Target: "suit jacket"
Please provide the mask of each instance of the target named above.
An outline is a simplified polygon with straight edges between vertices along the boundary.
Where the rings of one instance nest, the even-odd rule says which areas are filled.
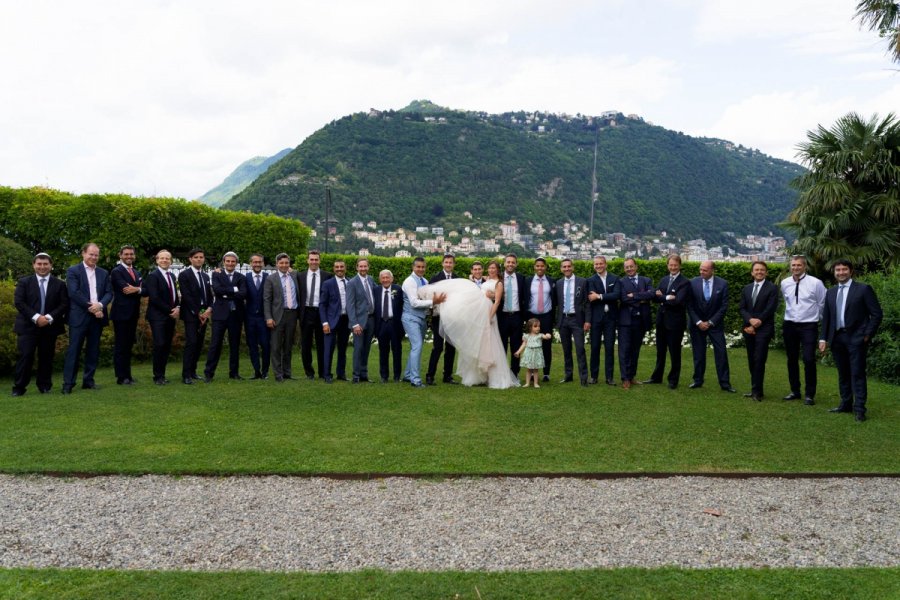
[[[307,304],[311,290],[307,290],[307,278],[308,270],[298,272],[300,307],[302,317],[307,308]],[[321,300],[322,290],[325,282],[333,278],[333,274],[320,268],[317,272],[317,278],[316,285],[319,290],[319,300],[321,306]],[[313,310],[317,310],[315,307]]]
[[[722,329],[724,325],[724,320],[727,309],[728,299],[728,285],[726,280],[716,276],[712,276],[712,288],[709,302],[705,300],[703,291],[704,281],[699,275],[690,281],[690,292],[688,306],[691,326],[700,321],[710,321],[712,329]]]
[[[592,317],[593,321],[597,323],[601,322],[605,318],[613,321],[617,321],[619,317],[619,302],[621,295],[621,287],[619,279],[616,275],[607,272],[606,277],[606,287],[604,290],[603,281],[597,273],[587,279],[588,294],[593,291],[601,295],[602,299],[591,301]]]
[[[173,308],[171,296],[166,277],[160,269],[155,269],[148,274],[143,282],[143,287],[144,293],[148,298],[148,303],[146,311],[146,321],[165,321],[170,318],[170,314]],[[176,287],[175,292],[175,306],[179,306],[180,300],[176,282],[173,275],[173,285]]]
[[[37,275],[29,275],[19,279],[14,293],[14,304],[17,310],[14,325],[14,333],[22,335],[35,334],[44,329],[57,335],[61,334],[64,330],[69,306],[67,287],[63,281],[51,275],[46,283],[44,313],[52,317],[53,323],[46,328],[40,328],[32,321],[32,317],[40,312],[40,290]]]
[[[200,313],[204,312],[213,303],[214,295],[208,274],[201,271],[200,275],[202,279],[205,292],[205,303],[201,293],[199,284],[192,268],[188,267],[179,272],[177,280],[180,293],[180,319],[198,321]]]
[[[273,320],[277,326],[281,321],[285,313],[286,308],[284,302],[284,292],[281,280],[282,275],[278,270],[264,281],[263,298],[263,312],[266,320]],[[292,271],[287,274],[294,286],[295,298],[295,303],[299,302],[299,292],[296,272]]]
[[[846,295],[844,299],[844,330],[856,341],[861,341],[864,337],[872,338],[876,332],[883,318],[883,313],[873,289],[868,284],[852,281],[848,288],[844,290]],[[837,299],[838,285],[827,290],[821,328],[821,334],[819,339],[831,344],[837,329]]]
[[[368,319],[368,312],[376,310],[375,306],[370,306],[368,295],[366,292],[361,278],[357,275],[348,280],[347,287],[347,304],[348,324],[351,328],[358,324],[365,329]],[[374,295],[377,291],[376,285],[371,275],[365,278],[373,292],[373,302],[374,300]]]
[[[403,330],[401,320],[403,305],[403,292],[401,287],[396,284],[391,284],[390,288],[391,292],[391,300],[390,300],[392,315],[391,321],[394,326],[393,332],[398,332],[402,335]],[[375,314],[379,323],[380,321],[383,309],[382,305],[383,301],[384,287],[380,285],[375,289]]]
[[[265,272],[260,273],[261,280],[259,288],[256,286],[255,279],[256,274],[252,272],[245,275],[246,287],[245,310],[245,316],[247,319],[254,318],[264,319],[263,300],[264,286],[269,274]]]
[[[690,281],[681,273],[675,278],[674,285],[671,281],[671,275],[664,276],[656,289],[662,291],[663,296],[659,297],[654,294],[653,300],[661,304],[657,314],[657,325],[661,325],[668,329],[684,329],[686,324],[686,308],[690,292]],[[674,294],[675,298],[667,301],[666,295]]]
[[[583,278],[577,276],[573,276],[574,280],[573,292],[573,305],[575,317],[580,323],[591,323],[592,313],[590,302],[587,297],[587,281]],[[564,277],[557,280],[556,285],[557,327],[561,327],[565,316],[565,304],[564,300],[566,279]]]
[[[514,311],[519,311],[523,313],[528,313],[530,304],[530,290],[531,278],[527,278],[521,274],[515,272],[514,276],[517,283],[518,291],[518,304],[513,307]],[[504,298],[497,312],[503,312],[506,305],[507,283],[507,275],[505,271],[500,274],[500,280],[504,287]]]
[[[322,284],[320,295],[319,312],[320,320],[323,324],[327,322],[332,329],[337,325],[342,313],[341,297],[339,288],[340,282],[337,277],[331,277]],[[349,281],[345,277],[344,282],[345,288]]]
[[[243,320],[244,306],[244,300],[246,296],[246,281],[243,274],[234,271],[232,275],[232,281],[229,281],[227,273],[224,270],[212,273],[212,286],[214,298],[212,318],[215,322],[226,320],[233,315]],[[232,303],[234,308],[232,312]]]
[[[110,272],[111,285],[113,293],[113,301],[110,311],[110,319],[114,321],[126,321],[137,317],[139,313],[142,293],[132,294],[125,294],[122,290],[126,285],[142,286],[142,279],[138,269],[132,269],[135,277],[133,281],[126,267],[122,264],[117,264]]]
[[[755,304],[752,299],[752,295],[755,282],[744,287],[741,293],[739,308],[744,327],[748,326],[751,318],[761,319],[762,324],[756,331],[774,330],[774,319],[781,297],[779,287],[770,281],[765,280],[760,288]]]
[[[90,293],[86,270],[82,261],[67,270],[66,282],[69,300],[69,325],[76,328],[84,326],[96,318],[88,312],[90,301]],[[107,305],[112,301],[112,290],[108,271],[96,266],[95,273],[97,298],[99,303],[103,305],[103,317],[101,323],[105,326],[108,322]]]
[[[638,275],[636,285],[628,276],[620,277],[620,301],[619,324],[623,326],[641,326],[646,330],[650,328],[651,319],[650,302],[656,294],[650,278]],[[626,295],[633,294],[631,298]]]

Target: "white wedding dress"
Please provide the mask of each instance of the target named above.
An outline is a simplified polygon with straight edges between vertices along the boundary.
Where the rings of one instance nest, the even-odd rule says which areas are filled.
[[[422,298],[431,298],[436,293],[446,293],[446,299],[439,305],[440,327],[441,335],[456,348],[459,356],[457,370],[464,386],[485,385],[491,388],[502,389],[520,386],[518,379],[509,369],[500,338],[496,320],[490,320],[491,300],[486,296],[486,292],[492,292],[497,280],[488,280],[480,288],[471,280],[458,278],[438,282],[419,288],[418,295]]]

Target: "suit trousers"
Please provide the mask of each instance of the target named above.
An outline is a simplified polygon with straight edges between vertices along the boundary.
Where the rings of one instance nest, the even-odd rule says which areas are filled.
[[[176,320],[171,318],[163,320],[154,320],[149,322],[152,338],[152,358],[153,376],[154,380],[165,378],[167,364],[171,350],[173,338],[176,326]]]
[[[622,381],[630,381],[636,379],[636,371],[645,330],[643,324],[637,324],[633,325],[620,325],[618,329],[620,374]]]
[[[275,377],[290,378],[292,374],[292,352],[297,321],[297,310],[285,309],[281,319],[271,331],[271,355],[272,367]]]
[[[319,377],[324,378],[328,371],[325,365],[324,334],[318,308],[314,307],[305,307],[300,325],[300,341],[302,362],[305,373],[308,377],[316,375],[312,358],[312,349],[314,344],[316,351],[316,365]]]
[[[572,353],[572,349],[573,341],[577,358],[579,371],[579,377],[582,382],[586,381],[588,377],[588,373],[584,345],[584,330],[583,321],[574,316],[564,316],[560,325],[559,330],[562,348],[564,356],[564,369],[565,379],[573,379],[574,367]]]
[[[665,367],[667,351],[670,357],[670,369],[667,379],[670,384],[677,385],[680,378],[682,359],[682,344],[684,333],[684,327],[669,328],[662,324],[657,324],[656,331],[656,365],[650,379],[656,382],[662,383]]]
[[[614,358],[616,335],[616,322],[606,316],[602,321],[592,323],[591,333],[590,373],[592,378],[599,379],[599,371],[600,353],[601,347],[605,350],[605,356],[604,370],[606,380],[612,380],[614,375]]]
[[[783,326],[783,336],[788,365],[788,376],[791,392],[800,396],[801,388],[799,370],[799,362],[802,353],[802,359],[804,366],[806,397],[815,398],[817,387],[817,377],[816,354],[818,346],[818,323],[814,322],[803,323],[784,320]]]
[[[375,331],[375,316],[370,314],[360,335],[353,335],[353,379],[368,379],[368,362],[371,346]]]
[[[99,360],[101,335],[104,326],[101,320],[91,317],[86,324],[76,327],[69,327],[69,347],[67,351],[64,366],[64,386],[75,387],[77,372],[79,368],[82,351],[84,352],[83,384],[94,384],[94,376]]]
[[[866,415],[867,390],[866,366],[868,345],[864,340],[864,336],[860,333],[851,333],[843,330],[835,333],[830,347],[837,367],[839,379],[840,408],[848,410],[852,407],[853,412],[858,415]]]
[[[126,378],[131,379],[132,375],[131,370],[132,352],[136,339],[136,332],[138,320],[138,316],[136,313],[132,318],[125,320],[113,320],[114,336],[114,370],[117,381]]]
[[[505,312],[501,309],[497,314],[498,327],[502,345],[505,353],[508,348],[514,353],[521,347],[523,336],[523,331],[524,321],[522,312]],[[520,369],[520,359],[512,355],[510,366],[512,372],[518,377]]]
[[[551,311],[543,314],[537,314],[529,313],[528,318],[536,318],[540,323],[540,330],[541,334],[552,334],[554,326],[554,313]],[[543,371],[544,375],[549,375],[552,361],[552,336],[551,339],[542,340],[542,352],[544,360],[544,367]],[[513,345],[516,350],[521,346],[521,340],[518,346]]]
[[[323,335],[325,363],[324,372],[326,377],[331,377],[336,374],[337,378],[346,378],[346,367],[347,349],[351,332],[349,326],[347,315],[341,315],[336,325],[331,328],[331,333]],[[336,373],[332,372],[335,350],[337,350],[337,356]]]
[[[744,334],[744,339],[747,352],[748,366],[751,378],[751,393],[761,397],[764,395],[764,386],[765,370],[769,348],[769,344],[774,334],[774,327],[770,325],[766,328],[761,328],[753,335]]]
[[[426,376],[428,380],[433,380],[436,374],[438,364],[442,353],[444,353],[443,370],[443,379],[447,380],[452,378],[456,349],[440,335],[440,321],[439,316],[433,316],[431,323],[433,334],[433,345],[429,360],[429,364]]]
[[[243,320],[242,315],[233,310],[226,320],[213,320],[212,331],[204,373],[208,377],[214,377],[221,355],[224,340],[227,334],[229,346],[229,376],[237,376],[239,372],[240,340]]]
[[[422,352],[424,341],[424,337],[426,330],[426,323],[424,317],[412,316],[405,312],[401,316],[401,320],[402,324],[410,343],[410,348],[404,373],[404,379],[408,379],[412,383],[421,383],[420,369]]]
[[[182,360],[182,378],[188,378],[197,375],[197,367],[205,335],[207,325],[205,321],[202,325],[198,319],[189,318],[184,320],[184,335],[185,339]]]
[[[52,387],[52,371],[58,334],[51,331],[51,327],[44,327],[33,333],[19,334],[17,339],[18,355],[15,371],[13,390],[24,393],[31,380],[34,361],[36,353],[38,363],[36,377],[37,388],[42,391],[49,391]]]
[[[691,324],[689,329],[691,341],[694,369],[693,376],[693,382],[702,385],[705,377],[707,348],[707,339],[712,346],[719,387],[730,388],[730,374],[724,330],[720,328],[711,328],[705,331]]]
[[[249,316],[245,318],[245,337],[248,348],[249,357],[255,374],[267,376],[271,358],[271,346],[270,333],[266,325],[264,317],[258,316]]]
[[[389,378],[389,363],[392,354],[393,362],[393,378],[399,381],[401,372],[402,346],[402,340],[403,332],[401,326],[395,323],[393,319],[383,320],[378,317],[378,331],[376,336],[378,341],[379,349],[379,357],[380,375],[383,380]]]

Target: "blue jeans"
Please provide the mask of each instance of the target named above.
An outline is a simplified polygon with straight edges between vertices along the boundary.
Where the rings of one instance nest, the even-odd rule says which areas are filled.
[[[420,368],[426,325],[425,320],[404,314],[401,317],[402,324],[410,343],[410,348],[406,368],[403,376],[412,383],[421,383]]]

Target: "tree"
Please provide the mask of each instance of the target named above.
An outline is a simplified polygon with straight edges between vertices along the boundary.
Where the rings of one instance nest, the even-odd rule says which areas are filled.
[[[892,112],[880,121],[877,114],[867,121],[854,112],[838,120],[830,130],[822,127],[807,133],[809,140],[799,145],[799,156],[809,171],[792,182],[800,192],[799,204],[788,216],[785,226],[799,236],[793,249],[804,254],[818,267],[829,267],[831,261],[844,256],[866,269],[891,268],[900,263],[900,123]]]
[[[884,0],[862,0],[857,4],[855,17],[859,20],[862,26],[866,27],[871,31],[877,31],[879,36],[888,40],[888,52],[894,62],[900,63],[900,3]]]

